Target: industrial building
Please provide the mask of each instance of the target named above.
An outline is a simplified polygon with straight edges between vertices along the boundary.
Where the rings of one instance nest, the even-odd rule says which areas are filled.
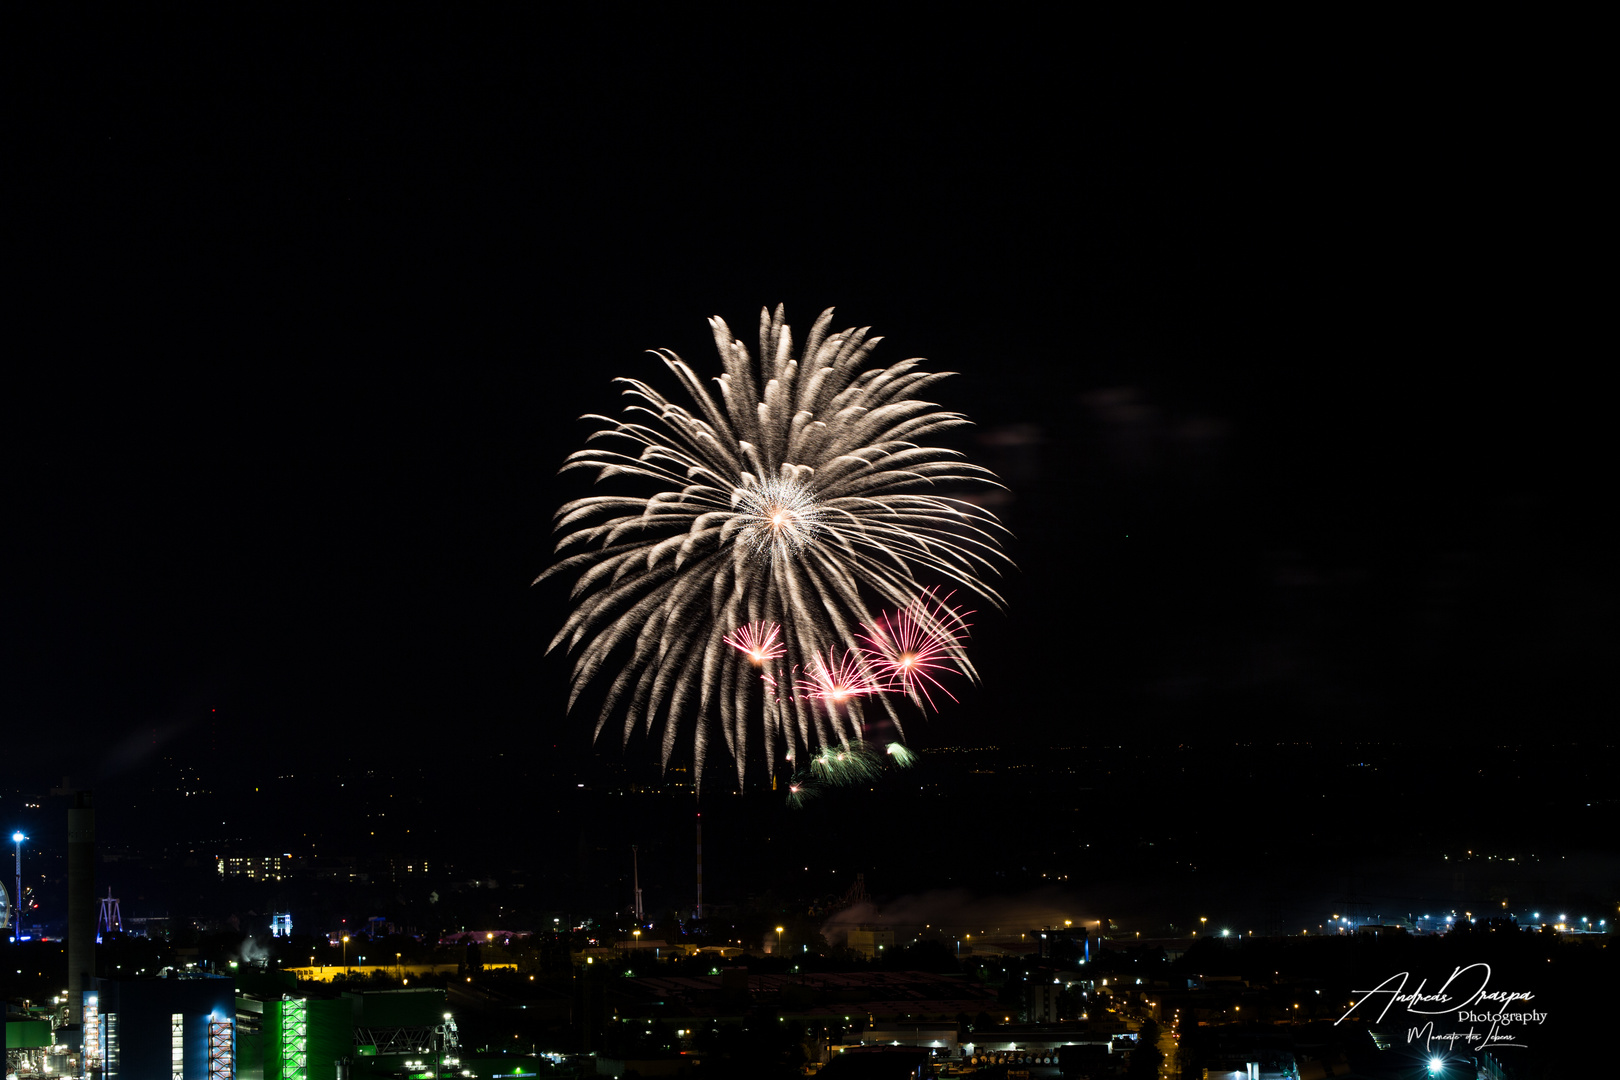
[[[1064,987],[1055,981],[1038,980],[1030,983],[1026,989],[1027,1019],[1033,1023],[1057,1023],[1060,1019],[1060,997]]]
[[[126,981],[97,978],[85,996],[84,1050],[86,1059],[100,1061],[103,1080],[137,1080],[161,1075],[179,1080],[211,1080],[238,1076],[235,980],[222,976],[200,975],[177,978]]]
[[[867,924],[863,924],[848,930],[846,946],[866,959],[877,959],[883,950],[893,948],[895,941],[895,931],[889,927]]]
[[[3,1028],[3,1064],[6,1076],[30,1073],[46,1076],[47,1070],[64,1071],[66,1063],[66,1046],[57,1046],[55,1033],[49,1020],[29,1017],[25,1014],[7,1014]]]
[[[84,998],[85,1028],[53,1030],[49,1020],[7,1023],[7,1043],[39,1075],[79,1075],[85,1061],[106,1080],[143,1080],[157,1076],[175,1080],[294,1080],[335,1075],[341,1062],[348,1076],[397,1075],[406,1061],[432,1061],[445,1070],[459,1065],[459,1038],[442,989],[361,992],[321,999],[286,993],[275,995],[241,994],[230,976],[186,974],[166,978],[135,980],[96,979]]]

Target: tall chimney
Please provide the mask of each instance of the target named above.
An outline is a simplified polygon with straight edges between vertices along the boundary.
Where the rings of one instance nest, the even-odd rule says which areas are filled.
[[[697,858],[696,875],[696,895],[695,918],[701,920],[703,916],[703,873],[701,819],[701,811],[698,811],[696,829],[696,854]]]
[[[638,845],[632,845],[633,863],[634,903],[634,914],[638,931],[643,920],[642,891],[639,885]]]
[[[94,893],[95,819],[91,790],[80,790],[72,793],[73,802],[68,812],[68,985],[71,1015],[78,1022],[83,1023],[83,993],[91,989],[95,968],[94,948],[98,905]]]

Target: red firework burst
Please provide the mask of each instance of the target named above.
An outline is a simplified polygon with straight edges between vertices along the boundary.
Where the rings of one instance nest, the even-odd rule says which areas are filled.
[[[879,617],[875,626],[865,627],[871,632],[860,635],[865,662],[886,682],[884,689],[903,692],[920,702],[926,701],[930,708],[935,707],[929,692],[929,684],[955,701],[954,697],[936,677],[936,673],[960,671],[959,658],[968,633],[967,613],[948,606],[951,593],[940,601],[928,589],[901,611]]]
[[[747,655],[752,663],[758,666],[783,657],[785,650],[780,640],[781,626],[775,623],[753,622],[737,628],[723,638],[725,642]]]

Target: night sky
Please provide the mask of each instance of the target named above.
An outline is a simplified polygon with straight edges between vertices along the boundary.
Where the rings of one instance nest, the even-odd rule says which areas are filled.
[[[586,719],[565,720],[565,663],[543,649],[563,617],[563,591],[529,584],[549,563],[551,513],[589,485],[556,469],[590,429],[580,414],[618,411],[613,376],[662,374],[645,349],[672,347],[707,376],[719,372],[704,318],[721,314],[746,341],[761,307],[782,302],[801,333],[824,307],[885,337],[874,359],[960,372],[934,398],[977,422],[958,445],[1012,488],[1000,511],[1015,535],[1008,611],[974,616],[980,687],[911,734],[916,746],[1321,738],[1424,742],[1581,740],[1607,731],[1614,646],[1604,347],[1591,331],[1600,288],[1590,199],[1597,153],[1579,111],[1586,70],[1520,42],[1266,40],[1168,29],[1130,37],[1054,25],[839,23],[816,13],[702,25],[678,16],[555,20],[514,10],[347,25],[231,22],[59,27],[40,38],[17,98],[7,172],[6,556],[0,586],[0,780],[28,785],[132,775],[177,739],[233,759],[385,754],[449,764],[500,746],[537,754],[585,739]]]

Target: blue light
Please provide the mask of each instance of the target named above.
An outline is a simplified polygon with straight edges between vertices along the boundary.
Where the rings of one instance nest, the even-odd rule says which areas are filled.
[[[16,831],[12,836],[12,840],[19,844],[27,838],[25,834],[20,831]]]

